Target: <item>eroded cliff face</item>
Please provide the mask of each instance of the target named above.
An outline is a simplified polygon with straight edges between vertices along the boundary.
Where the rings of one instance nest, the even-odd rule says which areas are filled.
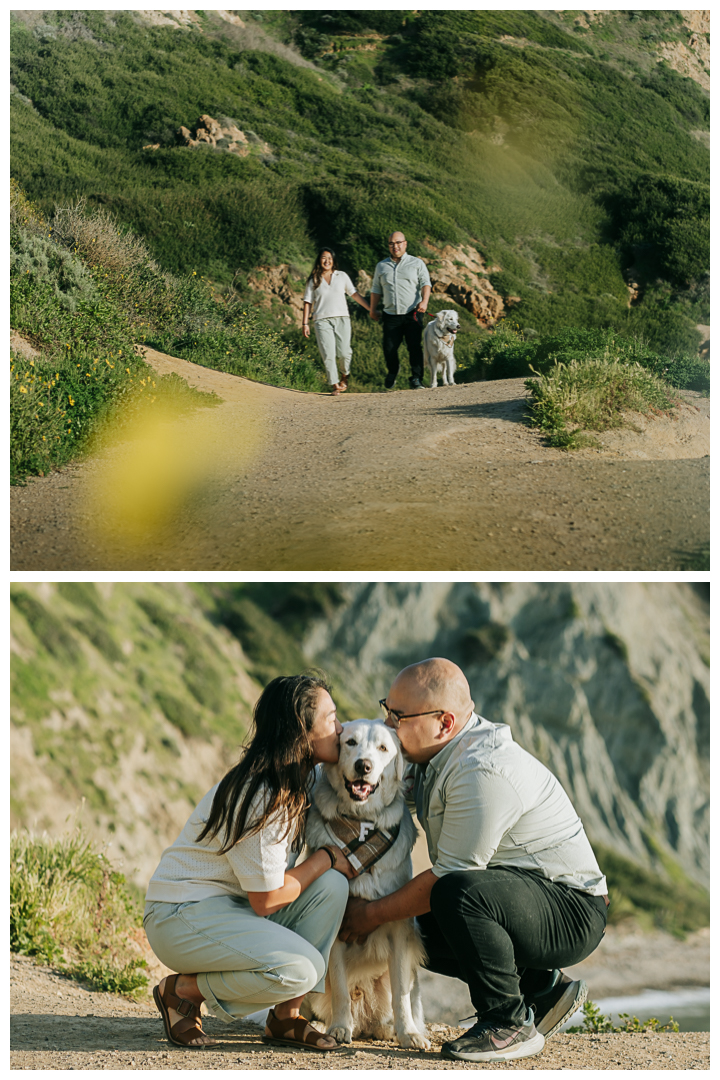
[[[445,655],[462,665],[468,677],[478,711],[490,721],[510,723],[515,739],[544,762],[562,781],[592,838],[635,860],[662,869],[655,845],[673,857],[695,879],[707,884],[709,873],[709,720],[708,611],[706,602],[690,584],[392,584],[344,585],[347,602],[329,620],[315,625],[305,640],[306,656],[342,673],[343,684],[377,716],[377,704],[400,667],[432,655]]]

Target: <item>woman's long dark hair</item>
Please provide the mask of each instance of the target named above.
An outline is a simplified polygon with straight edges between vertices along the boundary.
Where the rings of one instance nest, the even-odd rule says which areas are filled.
[[[313,767],[313,752],[310,738],[319,692],[331,690],[323,672],[309,672],[297,676],[276,678],[267,685],[254,707],[251,739],[241,759],[224,777],[216,790],[209,817],[198,839],[213,838],[223,830],[224,834],[219,854],[226,852],[243,836],[258,833],[278,810],[287,815],[288,830],[296,826],[292,850],[300,850],[304,842],[308,779]],[[259,789],[267,787],[267,798],[259,817],[248,822],[249,808]]]
[[[338,270],[335,253],[332,248],[326,247],[320,248],[311,272],[311,277],[316,289],[319,287],[323,271],[321,260],[322,255],[327,251],[332,257],[333,262],[332,271]]]

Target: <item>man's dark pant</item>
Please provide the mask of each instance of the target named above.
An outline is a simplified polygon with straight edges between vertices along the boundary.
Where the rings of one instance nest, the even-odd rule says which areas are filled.
[[[593,952],[602,939],[606,924],[605,900],[550,881],[533,872],[505,867],[449,873],[440,878],[430,894],[431,912],[417,918],[428,955],[427,969],[465,981],[479,1019],[510,1025],[522,1023],[527,1016],[526,1005],[532,1005],[533,995],[543,990],[553,969],[578,963]]]
[[[396,378],[399,370],[399,348],[403,340],[407,345],[411,370],[411,377],[422,382],[424,366],[422,337],[423,331],[423,318],[422,313],[398,315],[383,313],[382,319],[383,339],[383,350],[389,376]]]

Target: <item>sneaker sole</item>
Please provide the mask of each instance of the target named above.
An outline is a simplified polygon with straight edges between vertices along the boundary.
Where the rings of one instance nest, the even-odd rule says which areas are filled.
[[[588,988],[584,979],[569,984],[566,991],[556,1004],[540,1021],[537,1025],[537,1031],[547,1038],[554,1034],[583,1004],[587,998]]]
[[[482,1062],[505,1061],[532,1056],[540,1053],[544,1049],[545,1039],[542,1034],[536,1031],[536,1036],[506,1051],[487,1051],[483,1052],[463,1051],[447,1051],[443,1048],[441,1052],[441,1057],[474,1062]]]

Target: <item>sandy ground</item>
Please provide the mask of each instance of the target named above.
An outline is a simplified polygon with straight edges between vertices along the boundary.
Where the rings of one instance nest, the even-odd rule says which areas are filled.
[[[529,1059],[489,1066],[442,1060],[438,1053],[441,1043],[459,1035],[459,1029],[435,1023],[430,1025],[431,1051],[407,1051],[385,1042],[356,1042],[346,1050],[327,1056],[309,1052],[270,1048],[262,1042],[260,1028],[241,1022],[227,1026],[211,1017],[204,1021],[205,1030],[223,1042],[199,1052],[177,1049],[168,1045],[157,1010],[152,1003],[133,1003],[114,995],[91,992],[48,968],[35,966],[29,958],[14,956],[11,961],[11,1068],[38,1070],[210,1069],[217,1070],[262,1069],[268,1070],[369,1069],[543,1069],[666,1070],[709,1069],[709,1033],[593,1035],[557,1034],[548,1040],[542,1054]]]
[[[435,390],[329,396],[271,388],[148,350],[147,359],[159,373],[176,372],[200,389],[213,391],[223,400],[218,407],[159,421],[155,429],[126,432],[86,461],[11,490],[11,570],[253,570],[257,571],[488,570],[682,570],[686,557],[709,544],[709,401],[689,391],[671,418],[631,418],[635,427],[602,435],[603,447],[570,454],[545,446],[541,434],[523,424],[524,380],[477,383]]]

